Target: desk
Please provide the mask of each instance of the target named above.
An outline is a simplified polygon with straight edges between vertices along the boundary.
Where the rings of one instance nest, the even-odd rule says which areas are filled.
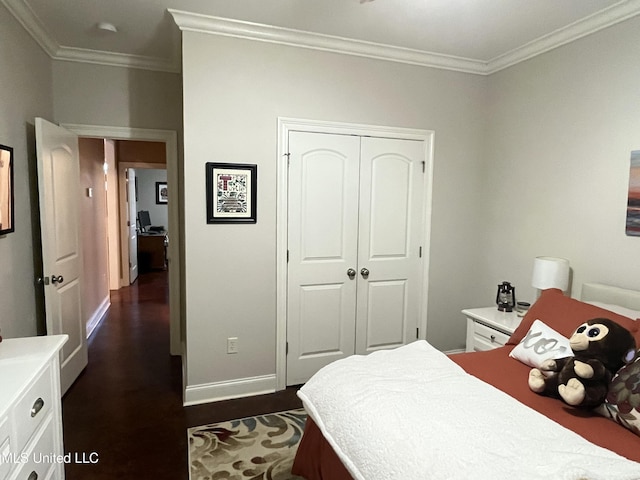
[[[138,233],[138,266],[140,272],[155,270],[162,270],[166,269],[166,245],[168,240],[166,231],[163,233]]]

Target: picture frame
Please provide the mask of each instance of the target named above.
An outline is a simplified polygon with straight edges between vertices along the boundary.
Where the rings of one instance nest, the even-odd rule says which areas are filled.
[[[206,219],[208,224],[257,224],[257,165],[250,164],[206,162]]]
[[[155,186],[156,198],[156,204],[168,204],[168,190],[166,182],[155,182],[156,188]]]
[[[640,237],[640,150],[631,151],[628,196],[626,222],[626,235],[636,237]]]
[[[13,148],[5,145],[0,145],[0,235],[4,235],[15,231],[14,218],[14,163]]]

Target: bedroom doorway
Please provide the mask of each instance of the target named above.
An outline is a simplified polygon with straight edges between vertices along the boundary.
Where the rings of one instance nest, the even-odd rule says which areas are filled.
[[[178,151],[177,132],[166,130],[145,129],[122,127],[68,124],[61,125],[81,137],[120,140],[125,141],[158,142],[164,145],[166,156],[167,184],[173,201],[168,201],[168,230],[175,232],[167,248],[167,257],[171,267],[168,272],[170,307],[169,321],[170,325],[170,355],[182,355],[180,320],[180,307],[181,303],[180,294],[181,265],[179,252],[181,236],[179,232],[180,228],[180,186],[178,174]],[[117,175],[117,169],[109,169],[112,174]],[[121,258],[118,251],[113,257]],[[121,231],[117,230],[113,235],[119,235]],[[141,165],[131,164],[135,168]]]
[[[326,124],[322,125],[293,125],[281,133],[283,154],[286,159],[286,202],[281,198],[280,207],[286,211],[286,238],[280,238],[286,245],[287,261],[280,273],[279,298],[285,322],[278,321],[279,338],[284,337],[284,367],[278,362],[278,381],[288,385],[303,383],[322,366],[355,353],[366,354],[376,350],[392,348],[423,337],[426,325],[426,281],[427,275],[431,180],[431,132],[390,129],[383,131],[365,127]]]

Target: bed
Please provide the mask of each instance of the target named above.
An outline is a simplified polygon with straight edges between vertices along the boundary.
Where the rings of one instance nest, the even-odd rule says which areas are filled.
[[[640,297],[640,292],[598,284],[584,284],[580,301],[563,295],[559,290],[546,290],[531,308],[505,346],[489,351],[445,355],[421,340],[394,350],[376,352],[367,356],[355,356],[333,363],[319,371],[298,392],[309,417],[292,469],[293,473],[309,480],[463,479],[472,478],[513,479],[640,479],[640,435],[599,412],[569,407],[557,399],[538,395],[530,391],[527,380],[531,367],[510,356],[537,319],[567,338],[582,321],[598,317],[610,318],[631,330],[640,349]]]

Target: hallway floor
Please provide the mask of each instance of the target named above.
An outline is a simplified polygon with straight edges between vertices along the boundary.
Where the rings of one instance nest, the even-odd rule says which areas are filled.
[[[301,407],[294,388],[271,394],[188,407],[182,407],[182,387],[181,358],[169,356],[169,318],[167,272],[152,272],[140,276],[132,286],[112,292],[110,311],[89,340],[89,365],[63,398],[64,451],[80,459],[86,459],[86,463],[70,463],[65,466],[67,480],[146,479],[188,480],[186,428],[193,426]]]

